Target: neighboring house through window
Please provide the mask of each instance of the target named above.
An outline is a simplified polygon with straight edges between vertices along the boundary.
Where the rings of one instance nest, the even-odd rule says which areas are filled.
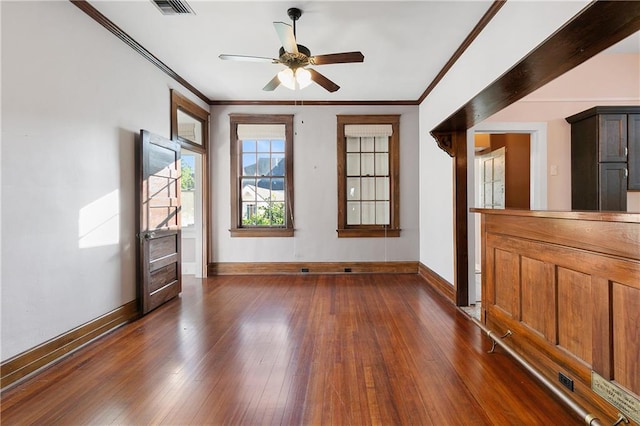
[[[338,177],[338,237],[399,237],[399,115],[337,115]]]
[[[252,237],[267,236],[284,237],[293,236],[293,115],[248,115],[232,114],[230,118],[231,138],[231,165],[232,183],[231,192],[232,220],[231,235],[235,237],[243,236]]]

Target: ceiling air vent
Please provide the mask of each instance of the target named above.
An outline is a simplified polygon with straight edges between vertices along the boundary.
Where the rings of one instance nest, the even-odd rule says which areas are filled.
[[[187,2],[182,0],[151,0],[158,8],[162,14],[167,15],[174,15],[178,14],[182,15],[187,14],[194,14],[194,12]]]

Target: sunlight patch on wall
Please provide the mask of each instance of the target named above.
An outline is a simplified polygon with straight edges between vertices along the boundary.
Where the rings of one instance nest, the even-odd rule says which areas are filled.
[[[114,191],[102,197],[80,209],[79,216],[79,248],[87,248],[118,244],[120,233],[120,210],[119,189]]]

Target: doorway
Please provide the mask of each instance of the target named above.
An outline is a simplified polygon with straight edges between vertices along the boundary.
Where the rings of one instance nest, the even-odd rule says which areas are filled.
[[[181,240],[182,258],[182,273],[197,278],[206,278],[209,256],[210,238],[208,234],[210,227],[210,220],[208,190],[209,175],[208,166],[209,124],[209,112],[175,91],[171,89],[171,133],[172,139],[181,145],[181,187],[182,207],[181,214],[182,236]]]
[[[182,233],[181,237],[182,253],[182,275],[193,275],[197,278],[202,278],[204,270],[203,265],[203,182],[202,177],[203,163],[203,156],[199,153],[183,148],[181,158],[181,192],[182,208],[181,215]]]
[[[506,135],[516,135],[514,139],[525,138],[529,140],[528,167],[529,171],[526,176],[528,183],[528,196],[522,197],[523,193],[512,189],[512,194],[516,197],[507,199],[509,188],[505,189],[504,208],[525,208],[535,210],[545,210],[547,206],[547,123],[480,123],[467,131],[467,156],[475,160],[468,162],[467,184],[468,192],[468,206],[483,207],[484,191],[482,187],[483,170],[482,165],[482,153],[488,154],[487,147],[475,147],[476,135],[498,135],[498,143],[493,145],[498,149],[506,145],[499,141],[507,139]],[[468,271],[469,293],[469,305],[479,305],[482,290],[481,283],[481,257],[480,214],[468,213],[468,240],[469,266]],[[515,179],[522,178],[524,173],[520,172],[520,176]],[[506,177],[505,186],[510,178]],[[518,181],[516,187],[523,184]]]

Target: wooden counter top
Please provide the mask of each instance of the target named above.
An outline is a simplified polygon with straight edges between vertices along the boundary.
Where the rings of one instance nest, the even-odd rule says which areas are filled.
[[[611,212],[597,211],[557,211],[535,210],[509,209],[470,208],[469,212],[495,215],[516,216],[562,219],[613,222],[640,223],[640,213]]]

